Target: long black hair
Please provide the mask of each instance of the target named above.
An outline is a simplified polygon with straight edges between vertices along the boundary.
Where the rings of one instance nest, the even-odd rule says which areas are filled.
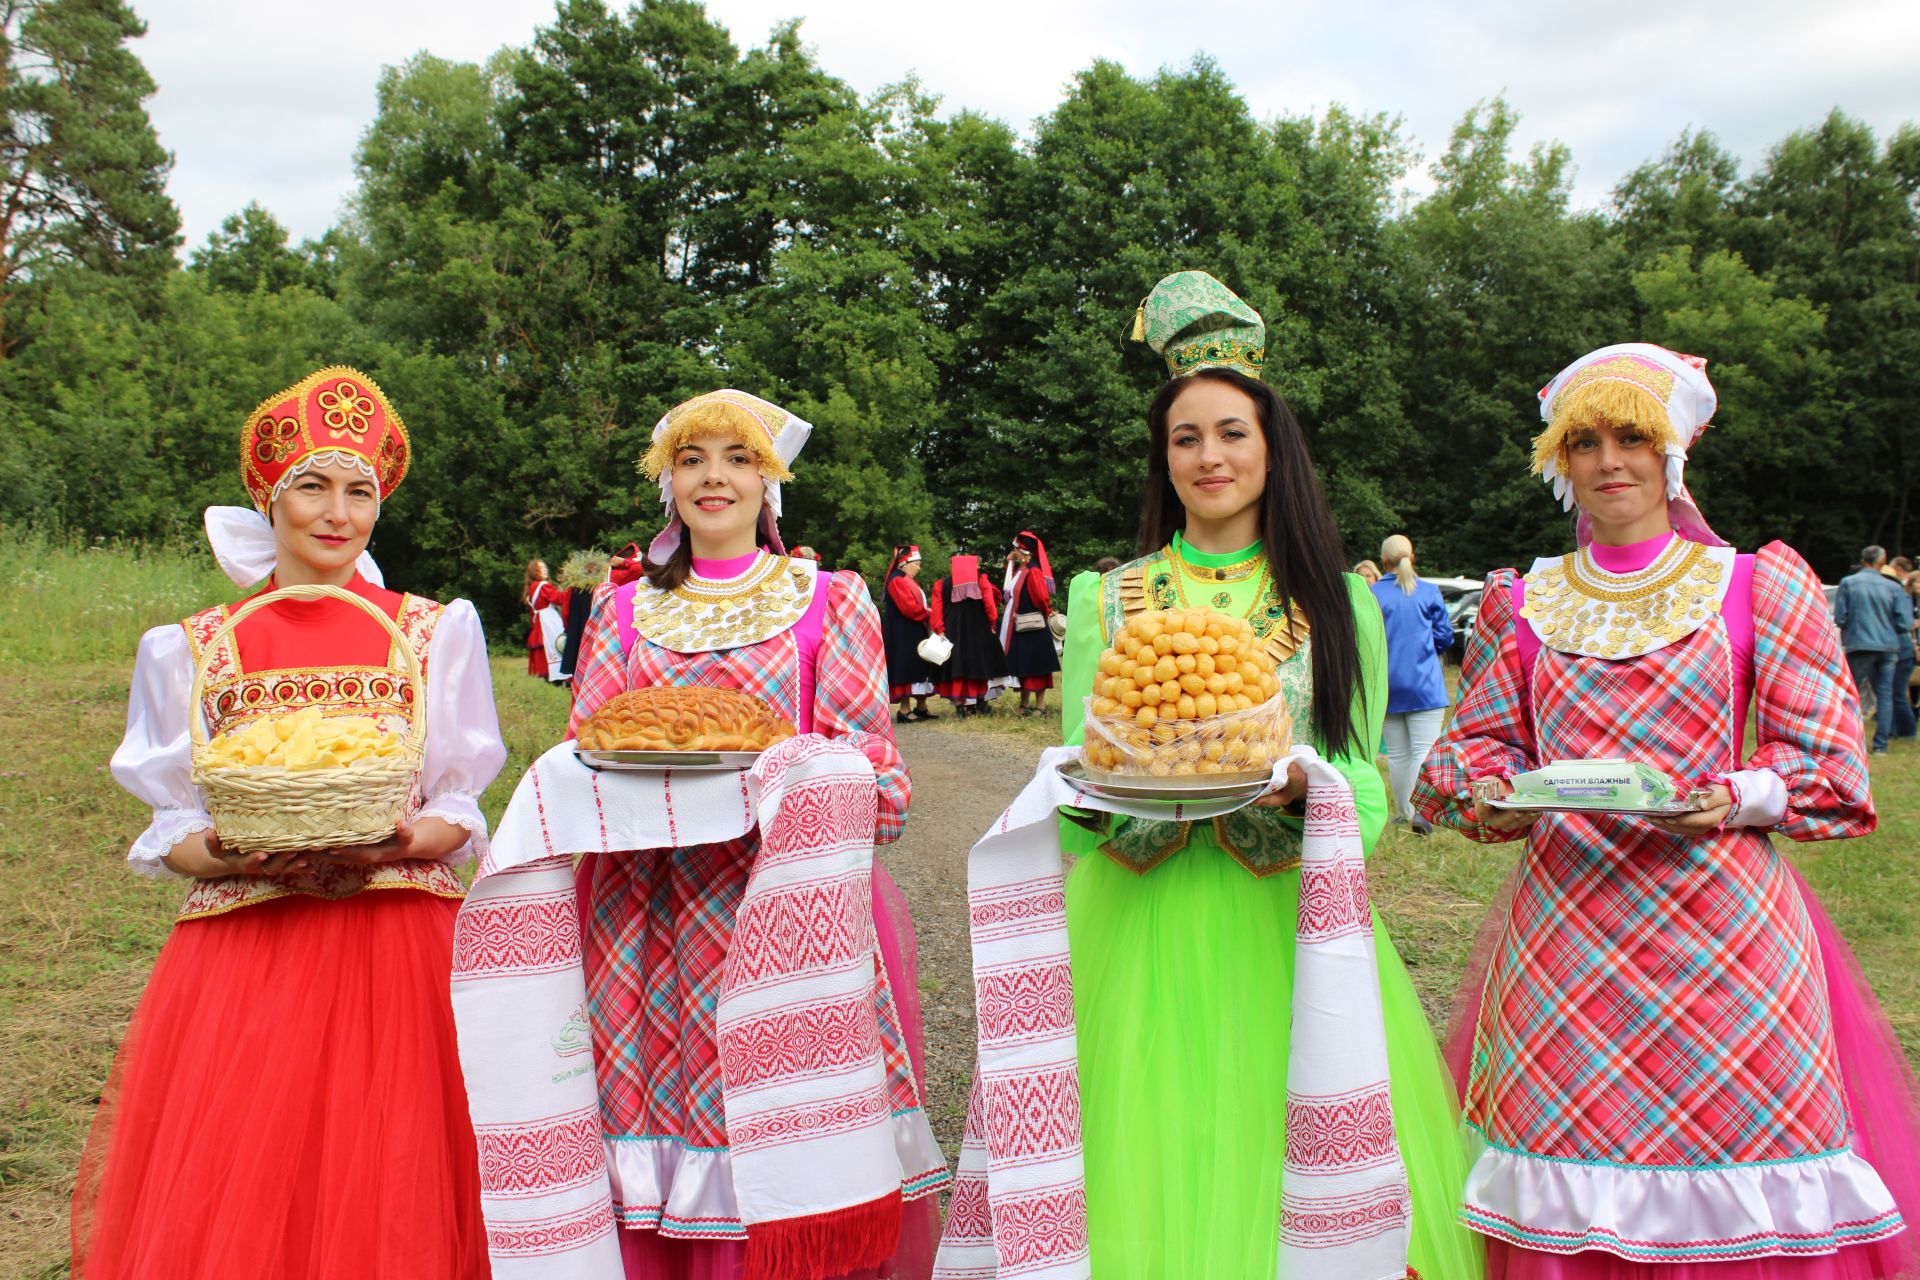
[[[1187,513],[1170,475],[1168,463],[1168,417],[1174,398],[1197,378],[1215,379],[1242,391],[1254,401],[1270,463],[1259,507],[1259,531],[1275,589],[1280,599],[1300,604],[1311,629],[1312,733],[1326,755],[1333,758],[1370,744],[1358,742],[1363,731],[1355,722],[1355,693],[1365,711],[1354,613],[1344,573],[1344,546],[1316,473],[1303,430],[1282,398],[1267,384],[1229,369],[1209,368],[1166,383],[1154,397],[1147,414],[1150,436],[1147,478],[1136,555],[1158,553],[1187,522]]]

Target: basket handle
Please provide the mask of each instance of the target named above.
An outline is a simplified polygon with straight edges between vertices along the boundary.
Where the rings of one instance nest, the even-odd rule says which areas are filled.
[[[414,694],[410,709],[408,741],[416,751],[422,748],[426,728],[425,713],[426,690],[419,659],[394,621],[369,600],[335,586],[323,584],[299,584],[261,593],[235,610],[204,646],[196,665],[190,694],[189,729],[194,746],[204,748],[210,744],[203,703],[205,683],[210,663],[219,646],[241,621],[267,605],[282,600],[337,599],[357,607],[378,622],[392,637],[391,651],[398,654]]]

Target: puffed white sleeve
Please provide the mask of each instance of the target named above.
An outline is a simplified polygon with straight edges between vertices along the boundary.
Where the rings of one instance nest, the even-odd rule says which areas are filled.
[[[152,821],[132,844],[127,858],[135,869],[147,875],[173,875],[161,859],[183,838],[215,826],[200,791],[192,782],[188,719],[193,670],[191,651],[184,629],[176,624],[150,629],[140,641],[131,684],[126,731],[109,764],[116,782],[153,809]]]
[[[445,860],[455,863],[486,853],[488,830],[478,799],[505,763],[507,753],[499,729],[482,626],[471,603],[461,598],[448,604],[435,630],[428,652],[427,735],[421,778],[423,801],[420,816],[436,816],[467,830],[470,839]]]

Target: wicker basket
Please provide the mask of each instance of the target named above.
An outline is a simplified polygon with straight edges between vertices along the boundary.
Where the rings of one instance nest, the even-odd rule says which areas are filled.
[[[202,790],[221,845],[235,851],[272,853],[370,843],[386,839],[413,810],[425,739],[425,684],[418,659],[393,621],[366,599],[329,585],[298,585],[265,593],[242,605],[208,641],[195,670],[189,714],[193,782]],[[338,599],[359,608],[379,622],[393,637],[393,649],[413,689],[409,732],[396,756],[357,762],[350,766],[295,770],[276,765],[212,768],[203,701],[208,665],[221,642],[241,621],[264,606],[282,600]]]

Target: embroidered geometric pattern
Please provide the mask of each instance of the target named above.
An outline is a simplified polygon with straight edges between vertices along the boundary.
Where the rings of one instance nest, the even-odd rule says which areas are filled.
[[[1300,932],[1302,937],[1318,941],[1371,930],[1370,902],[1364,865],[1342,860],[1329,865],[1303,868],[1300,887]]]
[[[731,957],[730,988],[750,988],[787,970],[787,963],[806,969],[842,966],[872,946],[871,932],[860,928],[863,918],[858,909],[871,898],[871,881],[799,884],[766,893],[753,906],[751,918],[736,918],[735,931],[751,927],[761,936],[775,940],[775,947],[738,952]]]
[[[602,1202],[569,1213],[538,1220],[490,1223],[488,1229],[488,1250],[494,1258],[545,1256],[574,1250],[616,1229],[609,1206]]]
[[[971,926],[975,936],[995,937],[1007,926],[1018,927],[1064,910],[1064,890],[1059,881],[1050,878],[1006,886],[979,894],[970,909]]]
[[[543,1194],[588,1182],[601,1174],[604,1157],[597,1114],[590,1110],[530,1124],[507,1126],[476,1126],[483,1192],[491,1196]]]
[[[1385,1228],[1410,1219],[1412,1208],[1405,1187],[1379,1187],[1348,1196],[1301,1198],[1283,1196],[1281,1210],[1283,1229],[1298,1240],[1302,1248],[1325,1248],[1369,1238]]]
[[[542,895],[521,897],[499,897],[471,903],[463,915],[453,957],[453,973],[459,977],[511,971],[522,973],[555,972],[572,966],[580,952],[578,905],[573,896]]]
[[[996,1043],[1053,1036],[1074,1026],[1072,974],[1069,962],[1063,957],[1056,962],[1042,966],[1023,966],[1006,971],[975,974],[981,1043]]]
[[[880,1038],[870,993],[835,1001],[786,1007],[774,1014],[754,1019],[721,1038],[722,1064],[725,1077],[737,1088],[745,1088],[783,1077],[836,1071],[880,1052]]]
[[[1286,1111],[1286,1164],[1292,1168],[1322,1173],[1374,1167],[1397,1156],[1391,1100],[1385,1085],[1345,1095],[1325,1096],[1288,1095]]]
[[[1005,1196],[993,1206],[994,1239],[1000,1253],[1000,1275],[1018,1275],[1040,1263],[1055,1264],[1087,1255],[1085,1191],[1080,1186],[1062,1188],[1048,1188]]]
[[[1044,1158],[1067,1153],[1080,1146],[1081,1108],[1076,1070],[1071,1065],[1057,1068],[984,1083],[985,1125],[991,1150],[1020,1152],[1024,1158]]]
[[[866,1127],[890,1118],[892,1112],[882,1097],[870,1091],[863,1091],[831,1100],[809,1102],[797,1106],[760,1111],[751,1120],[738,1124],[731,1136],[730,1148],[736,1152],[744,1152],[791,1143],[802,1138],[816,1138]]]

